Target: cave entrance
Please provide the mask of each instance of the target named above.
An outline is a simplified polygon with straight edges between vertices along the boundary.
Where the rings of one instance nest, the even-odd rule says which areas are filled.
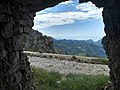
[[[1,55],[0,62],[0,89],[3,90],[19,90],[17,89],[24,90],[30,90],[32,82],[31,83],[32,76],[30,66],[30,64],[27,57],[23,52],[23,45],[21,44],[22,40],[22,35],[25,34],[29,33],[29,30],[31,30],[33,25],[33,19],[35,15],[35,12],[42,10],[48,7],[53,6],[64,0],[32,0],[28,2],[28,0],[18,0],[10,0],[12,1],[5,0],[1,0],[0,7],[0,25],[1,29],[0,36],[0,57]],[[119,90],[120,88],[120,51],[120,34],[120,24],[119,26],[120,19],[119,14],[120,16],[119,7],[119,0],[90,0],[98,7],[104,7],[104,9],[102,13],[105,26],[105,31],[106,35],[103,39],[104,48],[105,48],[109,61],[110,75],[110,85],[104,90]],[[73,19],[69,21],[69,18],[62,20],[66,23],[68,21],[72,23],[74,22],[74,19]],[[50,19],[47,23],[52,25],[53,24]],[[80,0],[80,2],[85,2],[89,0],[87,0]],[[78,17],[78,15],[73,15],[73,17]],[[41,24],[42,26],[46,26],[46,24]],[[38,22],[41,23],[46,22],[44,21],[42,22]],[[60,26],[57,23],[56,26]],[[59,23],[63,23],[63,22],[59,22]],[[67,5],[68,3],[65,2]],[[46,19],[45,17],[42,18]],[[57,21],[57,18],[56,20],[53,21]],[[48,68],[51,67],[50,65]],[[85,16],[84,13],[83,16]],[[69,15],[71,14],[70,12]]]
[[[68,41],[73,41],[82,40],[82,44],[83,43],[91,43],[86,45],[89,48],[92,46],[89,45],[93,45],[93,46],[92,51],[95,47],[96,46],[95,42],[100,39],[105,35],[104,32],[104,25],[102,19],[102,8],[98,9],[95,5],[90,2],[85,3],[81,4],[78,4],[78,2],[72,1],[65,1],[67,2],[63,2],[58,5],[54,7],[43,10],[44,11],[37,12],[34,22],[35,24],[33,28],[33,29],[38,30],[44,34],[50,36],[51,36],[58,40],[59,39],[64,39],[63,41],[66,39],[68,45]],[[70,51],[65,51],[65,54],[69,54],[67,53],[74,51],[72,50]],[[91,52],[87,53],[86,54],[85,52],[86,56],[90,56]],[[48,65],[49,69],[55,65]],[[76,57],[71,57],[74,59],[76,59]],[[79,49],[83,47],[81,47],[76,48]],[[98,48],[98,46],[96,49],[97,52]],[[87,40],[89,39],[94,39],[92,40]],[[81,46],[86,46],[84,44]],[[91,69],[91,73],[92,71],[94,69]],[[100,49],[103,47],[101,46],[99,47],[101,47]],[[83,50],[84,51],[85,51],[84,47]],[[100,52],[99,52],[100,54],[102,53]],[[70,45],[71,46],[72,42]],[[97,56],[92,56],[95,57]],[[66,46],[65,48],[67,48]],[[91,50],[87,50],[89,51]],[[99,67],[98,69],[100,69]],[[63,7],[60,7],[61,6]],[[70,40],[67,40],[68,39]]]
[[[41,32],[46,35],[50,36],[54,38],[55,43],[54,43],[57,49],[59,49],[63,50],[63,53],[66,54],[73,54],[91,56],[96,57],[100,57],[104,58],[106,57],[104,49],[103,50],[101,42],[103,37],[104,35],[105,37],[104,28],[104,27],[102,15],[103,8],[98,8],[91,2],[84,3],[80,4],[79,5],[78,0],[72,0],[64,2],[63,2],[53,7],[49,8],[46,9],[36,13],[36,16],[34,22],[35,25],[34,25],[33,29]],[[67,40],[77,40],[82,40],[80,43],[83,45],[81,46],[75,46],[71,47],[71,45],[69,44],[71,43],[67,44],[68,41]],[[65,50],[65,48],[68,48],[64,46],[61,46],[62,42],[65,42],[67,45],[70,45],[69,47],[73,48],[74,50],[69,50],[71,49]],[[99,46],[95,46],[98,44],[99,44]],[[60,42],[57,41],[61,40]],[[71,44],[74,42],[70,41],[72,42]],[[85,43],[86,43],[87,43],[86,46]],[[91,44],[88,44],[89,42]],[[87,49],[84,48],[88,47],[87,48]],[[96,45],[91,45],[94,44]],[[84,50],[79,50],[82,49]],[[79,43],[78,41],[77,43]],[[83,42],[84,44],[82,44]],[[58,40],[55,40],[56,39]],[[66,42],[65,40],[66,39]],[[58,44],[59,43],[59,46]]]

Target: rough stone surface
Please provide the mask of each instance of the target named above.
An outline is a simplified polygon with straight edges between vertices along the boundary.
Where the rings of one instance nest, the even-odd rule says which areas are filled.
[[[104,7],[103,10],[103,21],[105,25],[105,28],[104,28],[106,35],[103,39],[103,44],[107,54],[109,61],[110,75],[111,85],[108,86],[106,90],[120,90],[120,9],[119,11],[120,7],[120,1],[118,0],[80,0],[80,2],[88,1],[92,1],[97,7]]]
[[[64,0],[0,0],[0,39],[0,90],[31,90],[33,89],[32,84],[32,75],[29,61],[28,60],[27,56],[24,55],[23,52],[22,38],[25,34],[29,34],[30,30],[32,30],[34,16],[36,11],[41,10],[48,7],[53,6],[57,4],[62,1],[66,1]]]
[[[0,48],[0,90],[31,90],[31,77],[32,77],[29,63],[27,58],[23,53],[22,51],[23,45],[21,44],[22,40],[21,38],[23,34],[27,34],[31,29],[33,25],[33,17],[35,16],[35,12],[57,4],[61,2],[62,1],[67,1],[65,0],[0,0]],[[103,40],[103,44],[107,54],[108,55],[110,71],[110,79],[112,83],[109,90],[120,90],[120,42],[120,4],[119,6],[120,2],[119,0],[90,0],[98,7],[104,7],[103,15],[103,19],[105,26],[105,31],[106,35]],[[80,0],[80,2],[89,1],[87,0]]]
[[[41,33],[36,30],[30,30],[29,34],[27,35],[25,35],[21,38],[23,38],[22,41],[22,42],[24,45],[24,50],[27,51],[33,51],[43,53],[43,52],[46,53],[55,53],[55,49],[54,49],[52,37],[47,36],[43,36],[42,33]]]
[[[28,62],[28,58],[23,54],[22,49],[23,48],[21,43],[22,41],[21,36],[26,32],[22,31],[21,33],[21,28],[27,27],[31,27],[34,25],[32,24],[20,23],[21,20],[26,21],[26,20],[30,20],[32,21],[34,17],[28,18],[31,13],[27,12],[26,11],[21,8],[23,8],[20,4],[12,5],[14,3],[0,3],[0,38],[0,90],[31,90],[32,88],[32,74],[30,68],[30,63]]]

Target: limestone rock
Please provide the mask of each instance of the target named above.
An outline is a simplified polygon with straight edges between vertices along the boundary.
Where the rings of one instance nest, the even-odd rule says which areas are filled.
[[[55,51],[53,46],[53,42],[52,38],[48,36],[42,35],[42,33],[36,30],[30,30],[29,34],[27,35],[23,35],[22,40],[23,45],[24,43],[24,48],[22,48],[26,51],[33,51],[40,52],[43,53],[41,52],[48,53],[54,53]]]

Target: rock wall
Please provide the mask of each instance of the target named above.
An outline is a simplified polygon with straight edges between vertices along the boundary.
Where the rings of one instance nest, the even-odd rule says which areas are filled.
[[[27,34],[31,29],[33,25],[33,17],[35,16],[35,12],[57,4],[61,2],[62,1],[67,1],[65,0],[0,0],[0,48],[0,90],[30,90],[32,89],[31,84],[32,86],[31,79],[32,77],[30,67],[28,60],[28,59],[23,53],[23,49],[22,51],[23,45],[21,44],[22,40],[22,38],[21,40],[22,35]],[[109,59],[110,75],[110,79],[112,83],[107,90],[120,90],[120,42],[120,16],[119,18],[120,12],[120,1],[118,0],[90,0],[98,7],[104,7],[103,15],[103,19],[105,26],[105,31],[106,35],[103,39],[103,44]],[[80,0],[80,2],[89,1],[87,0]]]
[[[22,42],[21,35],[27,33],[29,29],[30,28],[34,25],[33,24],[32,22],[34,17],[34,14],[26,12],[21,5],[18,4],[14,5],[14,3],[0,3],[0,38],[0,90],[31,90],[31,86],[32,86],[31,80],[32,76],[29,63],[28,60],[28,58],[23,54],[22,49],[23,48],[21,42]]]
[[[105,28],[104,28],[106,35],[103,39],[103,44],[107,54],[109,60],[110,76],[110,81],[112,82],[108,87],[107,85],[106,90],[120,90],[120,9],[119,11],[120,7],[120,1],[118,0],[89,0],[91,1],[98,7],[104,7],[103,12],[103,21],[105,25]],[[89,1],[87,0],[80,0],[80,2]]]
[[[23,50],[28,51],[33,51],[43,53],[43,52],[46,53],[55,53],[55,49],[54,49],[52,37],[47,36],[43,35],[42,34],[42,33],[36,30],[30,30],[29,34],[25,35],[21,38],[24,38],[22,40],[22,44],[23,42],[24,46]]]
[[[0,90],[31,90],[33,89],[32,84],[32,75],[31,71],[30,64],[27,57],[23,54],[23,46],[21,42],[22,42],[22,38],[24,34],[28,34],[29,30],[31,30],[33,25],[33,21],[35,14],[36,11],[41,10],[48,7],[53,6],[57,4],[62,1],[66,1],[64,0],[0,0],[0,39]]]

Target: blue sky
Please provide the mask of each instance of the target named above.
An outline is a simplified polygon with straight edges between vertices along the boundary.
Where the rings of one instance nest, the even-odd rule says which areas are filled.
[[[36,17],[34,19],[34,25],[33,29],[38,30],[44,34],[45,35],[51,36],[57,39],[73,39],[82,40],[93,39],[95,41],[100,39],[105,35],[104,32],[104,26],[102,16],[102,12],[103,8],[98,9],[100,8],[95,7],[95,5],[90,2],[79,4],[77,0],[72,0],[64,2],[63,2],[59,4],[54,7],[48,8],[39,12],[36,13]]]

